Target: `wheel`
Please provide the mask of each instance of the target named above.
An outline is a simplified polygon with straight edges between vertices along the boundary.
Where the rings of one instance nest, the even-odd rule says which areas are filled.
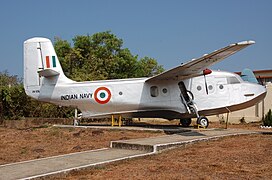
[[[207,118],[206,117],[202,117],[202,116],[197,119],[197,124],[201,125],[202,127],[207,128],[209,126],[209,122]]]
[[[180,124],[184,127],[189,127],[191,123],[191,118],[187,118],[185,119],[180,119]]]

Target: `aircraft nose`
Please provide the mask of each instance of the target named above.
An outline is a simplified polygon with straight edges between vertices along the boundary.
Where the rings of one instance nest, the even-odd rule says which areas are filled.
[[[267,92],[266,87],[258,84],[248,83],[247,85],[243,87],[244,91],[243,90],[244,95],[247,99],[256,98],[258,97],[259,99],[263,99],[266,95]]]
[[[266,95],[267,91],[266,86],[261,85],[257,85],[256,89],[257,87],[259,94],[260,92],[260,96],[262,94]]]
[[[262,86],[261,84],[262,88],[262,95],[263,93],[265,97],[267,93],[267,89],[266,86]]]

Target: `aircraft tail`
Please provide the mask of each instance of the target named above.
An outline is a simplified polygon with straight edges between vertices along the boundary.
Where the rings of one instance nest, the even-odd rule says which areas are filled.
[[[49,39],[37,37],[26,40],[24,43],[24,87],[27,94],[32,97],[38,99],[40,94],[41,88],[43,86],[48,86],[46,85],[54,86],[58,83],[63,83],[72,81],[65,76],[55,51],[52,43]]]

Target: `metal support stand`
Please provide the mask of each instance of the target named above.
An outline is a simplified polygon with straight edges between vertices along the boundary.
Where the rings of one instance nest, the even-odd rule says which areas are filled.
[[[201,129],[201,128],[205,129],[207,128],[199,124],[197,124],[197,129]]]
[[[120,126],[121,128],[122,119],[121,114],[118,119],[119,128]]]
[[[228,127],[229,113],[231,112],[226,106],[227,111],[228,110],[226,124],[225,129],[229,128]]]
[[[79,110],[75,109],[75,116],[73,124],[74,126],[78,126],[79,124],[78,111]]]
[[[115,119],[113,114],[111,117],[112,121],[111,127],[112,126],[117,126],[121,127],[122,123],[122,117],[120,114],[118,117],[118,121],[116,124]]]
[[[264,120],[265,116],[265,107],[264,100],[262,100],[262,122]]]
[[[114,116],[112,114],[111,116],[112,122],[111,126],[114,126],[115,122]]]

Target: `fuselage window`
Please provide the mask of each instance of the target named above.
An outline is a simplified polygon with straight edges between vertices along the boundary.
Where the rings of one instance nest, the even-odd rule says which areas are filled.
[[[163,88],[162,91],[165,95],[167,93],[167,89],[165,88]]]
[[[222,85],[223,84],[219,85],[219,89],[223,89],[225,87]]]
[[[209,90],[212,90],[213,88],[212,84],[211,86],[210,84],[208,87]]]
[[[237,84],[241,82],[235,77],[227,77],[227,80],[228,84]]]
[[[199,86],[197,86],[197,90],[200,91],[202,90],[202,88],[199,84]]]
[[[152,97],[157,97],[159,94],[158,87],[156,86],[152,86],[150,89],[150,93]]]

